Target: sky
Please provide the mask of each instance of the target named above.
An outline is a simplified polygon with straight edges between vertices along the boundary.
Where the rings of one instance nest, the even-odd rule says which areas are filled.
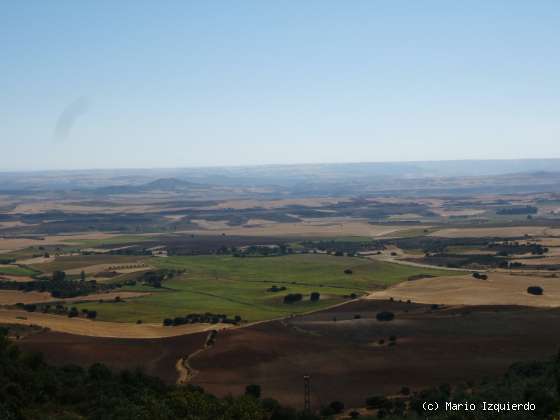
[[[0,0],[0,171],[50,169],[137,168],[344,162],[363,162],[474,159],[560,158],[560,1],[481,0],[457,1],[357,1],[216,1],[126,1]]]

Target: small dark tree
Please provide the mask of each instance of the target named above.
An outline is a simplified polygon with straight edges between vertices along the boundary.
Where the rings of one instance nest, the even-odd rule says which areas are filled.
[[[349,274],[349,275],[353,274],[353,270],[349,268],[345,269],[344,272],[345,274]]]
[[[544,291],[542,287],[538,286],[531,286],[527,288],[527,292],[530,294],[535,295],[542,295]]]
[[[76,307],[72,307],[68,313],[68,317],[76,317],[80,314],[79,313]]]
[[[314,302],[319,301],[320,299],[320,293],[318,292],[312,292],[310,295],[310,300]]]
[[[85,271],[82,270],[80,274],[80,279],[82,282],[85,281],[86,278]]]
[[[261,394],[261,389],[260,385],[252,384],[248,385],[247,384],[245,391],[245,395],[252,396],[258,399],[260,398]]]
[[[165,318],[163,321],[163,325],[166,326],[172,326],[173,324],[173,320],[169,318]]]
[[[383,311],[376,314],[376,319],[379,321],[391,321],[395,318],[394,313],[387,311]]]
[[[66,272],[57,270],[52,273],[52,280],[55,281],[64,281],[66,276]]]
[[[87,314],[87,318],[91,319],[95,319],[97,315],[97,312],[94,310],[89,310]]]

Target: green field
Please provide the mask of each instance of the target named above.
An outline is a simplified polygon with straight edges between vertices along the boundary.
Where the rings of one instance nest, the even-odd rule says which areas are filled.
[[[10,275],[27,276],[31,276],[38,273],[38,272],[33,270],[29,268],[16,265],[3,265],[1,266],[0,267],[0,274]]]
[[[369,290],[388,286],[407,279],[410,275],[423,274],[439,275],[462,274],[457,272],[419,268],[360,258],[338,257],[321,254],[306,254],[277,257],[238,258],[230,256],[204,256],[157,258],[150,259],[149,263],[160,268],[185,269],[184,275],[164,283],[165,289],[153,289],[153,295],[133,299],[120,303],[87,303],[76,305],[81,309],[97,310],[99,320],[131,322],[160,322],[165,318],[185,315],[189,313],[224,313],[230,316],[239,315],[244,319],[252,321],[273,318],[320,309],[345,300],[343,296],[353,293],[362,294]],[[302,293],[305,300],[294,304],[284,304],[282,300],[287,293]],[[315,291],[321,294],[320,302],[309,302],[308,295]],[[286,291],[273,293],[265,290],[274,285],[287,287]],[[352,268],[353,274],[344,274],[345,268]],[[134,286],[123,290],[141,290]]]

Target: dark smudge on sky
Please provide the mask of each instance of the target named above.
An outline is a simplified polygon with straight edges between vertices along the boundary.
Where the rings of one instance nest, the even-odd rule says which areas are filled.
[[[84,97],[80,97],[69,104],[62,112],[57,121],[54,132],[54,141],[59,142],[67,140],[69,137],[72,129],[78,118],[86,113],[90,106],[88,98]]]

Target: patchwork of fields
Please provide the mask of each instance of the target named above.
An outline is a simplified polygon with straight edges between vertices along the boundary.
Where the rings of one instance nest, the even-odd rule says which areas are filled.
[[[98,320],[130,322],[160,322],[167,317],[185,316],[189,313],[214,313],[241,316],[243,320],[254,321],[277,318],[321,309],[348,300],[351,294],[361,295],[369,291],[389,286],[419,274],[432,275],[448,275],[449,271],[428,269],[422,269],[360,258],[338,257],[320,254],[307,254],[277,257],[240,258],[229,256],[209,256],[175,257],[151,260],[150,264],[160,268],[185,270],[184,274],[165,282],[163,287],[148,296],[117,303],[84,303],[76,306],[98,311]],[[287,293],[300,293],[304,296],[301,302],[287,304],[282,301]],[[313,292],[319,292],[322,298],[317,302],[310,302],[309,295]],[[266,291],[274,285],[287,288],[280,292]],[[146,290],[131,285],[124,290]],[[353,274],[345,274],[344,269],[351,269]]]

